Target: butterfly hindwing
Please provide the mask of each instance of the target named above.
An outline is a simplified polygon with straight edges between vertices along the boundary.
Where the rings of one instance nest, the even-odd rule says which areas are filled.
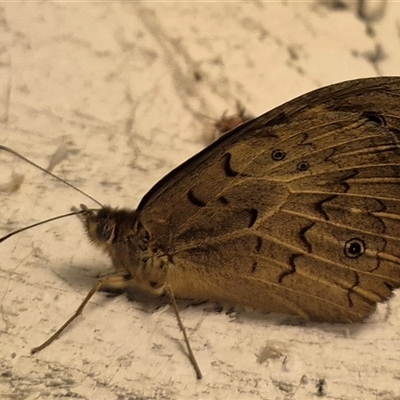
[[[176,281],[174,292],[179,297],[194,296],[242,303],[267,310],[301,315],[311,319],[345,322],[361,320],[373,311],[375,304],[388,298],[392,289],[400,286],[400,101],[400,78],[371,78],[334,85],[304,95],[235,129],[170,173],[145,196],[138,209],[140,222],[149,232],[154,243],[166,252],[176,266],[171,278],[171,286]],[[178,277],[185,272],[186,290]],[[195,284],[200,278],[204,284]]]

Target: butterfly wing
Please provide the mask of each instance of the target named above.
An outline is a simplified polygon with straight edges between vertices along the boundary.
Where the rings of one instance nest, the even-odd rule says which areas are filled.
[[[172,268],[171,283],[177,297],[199,297],[237,302],[272,311],[301,315],[306,318],[336,322],[360,321],[374,310],[377,303],[390,297],[392,290],[400,285],[400,77],[362,79],[329,86],[304,95],[269,112],[235,129],[167,175],[144,197],[138,209],[140,222],[148,231],[153,242],[168,255],[177,268]]]

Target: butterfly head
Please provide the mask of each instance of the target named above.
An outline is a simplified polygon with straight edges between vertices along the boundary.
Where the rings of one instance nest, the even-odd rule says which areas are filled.
[[[133,227],[136,219],[136,211],[122,209],[118,209],[105,206],[99,209],[90,209],[81,204],[80,208],[83,212],[79,216],[83,223],[87,236],[92,243],[110,255],[113,253],[113,249],[117,243],[123,241],[124,238]]]

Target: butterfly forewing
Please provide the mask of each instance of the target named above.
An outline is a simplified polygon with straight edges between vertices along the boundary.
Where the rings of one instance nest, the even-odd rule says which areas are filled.
[[[169,282],[177,297],[189,297],[240,303],[270,311],[296,314],[311,319],[342,322],[358,321],[370,314],[377,303],[388,298],[392,289],[400,286],[400,101],[400,78],[370,78],[334,85],[304,95],[235,129],[170,173],[145,196],[138,208],[138,221],[148,232],[152,245],[168,256],[171,264]]]

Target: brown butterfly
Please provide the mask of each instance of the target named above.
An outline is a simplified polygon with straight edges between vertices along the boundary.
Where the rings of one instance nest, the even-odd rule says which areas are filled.
[[[181,165],[156,184],[144,197],[135,211],[106,208],[84,214],[89,238],[102,247],[112,258],[115,268],[129,275],[134,282],[157,295],[163,294],[166,285],[170,286],[175,297],[239,303],[268,311],[299,315],[307,319],[334,322],[352,322],[362,320],[374,310],[376,304],[389,298],[392,290],[400,285],[400,77],[355,80],[326,87],[302,96],[239,127]]]
[[[120,210],[104,207],[99,210],[82,209],[82,216],[89,239],[109,254],[117,274],[103,279],[93,288],[76,314],[59,331],[78,315],[88,300],[97,290],[134,287],[157,296],[168,294],[175,305],[175,298],[185,298],[242,304],[267,311],[297,315],[310,320],[347,323],[362,320],[374,311],[377,303],[389,299],[393,289],[400,286],[400,77],[383,77],[356,80],[333,85],[306,94],[237,127],[168,174],[145,195],[136,210]]]

